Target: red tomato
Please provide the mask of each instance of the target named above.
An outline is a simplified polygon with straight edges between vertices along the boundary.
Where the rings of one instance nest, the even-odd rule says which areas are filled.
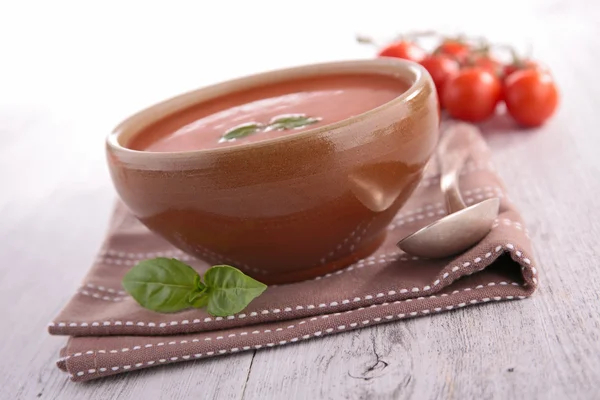
[[[557,107],[559,98],[557,87],[551,76],[548,72],[537,69],[524,69],[513,73],[506,78],[504,86],[504,98],[509,113],[519,124],[529,127],[534,127],[542,125],[555,111]]]
[[[459,72],[460,66],[456,60],[449,56],[441,54],[435,54],[425,58],[420,64],[425,67],[431,76],[435,84],[439,99],[442,99],[443,88],[447,80]]]
[[[478,122],[484,120],[493,114],[501,97],[502,87],[499,79],[487,70],[479,67],[470,67],[462,70],[456,75],[447,81],[444,88],[442,103],[452,117],[466,121],[473,122]]]
[[[528,69],[535,69],[540,68],[539,64],[531,60],[523,60],[521,61],[517,61],[505,66],[503,72],[505,77],[507,77],[513,73],[519,70]]]
[[[410,60],[411,61],[419,62],[425,58],[426,53],[423,49],[413,42],[407,41],[402,40],[391,44],[380,51],[378,55],[381,57],[392,57]]]
[[[498,76],[501,76],[503,72],[503,64],[496,59],[488,55],[484,55],[476,58],[473,63],[474,66],[477,66],[487,70]]]
[[[471,51],[471,47],[467,44],[457,40],[445,40],[435,51],[435,53],[445,54],[453,57],[461,63],[465,61],[469,55]]]

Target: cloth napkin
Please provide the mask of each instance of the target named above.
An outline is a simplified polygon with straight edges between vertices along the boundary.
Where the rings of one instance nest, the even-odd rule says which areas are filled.
[[[132,216],[121,203],[116,206],[103,247],[78,291],[49,326],[50,334],[70,336],[57,364],[74,381],[85,381],[119,373],[177,362],[289,344],[384,323],[399,323],[406,318],[421,317],[431,318],[433,314],[491,302],[527,298],[537,287],[537,273],[527,230],[491,164],[489,150],[481,137],[477,137],[460,177],[461,191],[468,205],[493,197],[501,198],[500,214],[488,236],[475,246],[459,256],[440,260],[424,259],[405,254],[394,245],[400,239],[446,214],[435,161],[431,163],[420,186],[388,227],[387,239],[375,253],[341,270],[301,282],[270,287],[241,313],[227,317],[212,317],[203,310],[193,309],[173,314],[160,314],[142,308],[124,292],[120,283],[124,274],[140,260],[159,256],[176,257],[202,272],[210,266],[181,252],[148,230]]]

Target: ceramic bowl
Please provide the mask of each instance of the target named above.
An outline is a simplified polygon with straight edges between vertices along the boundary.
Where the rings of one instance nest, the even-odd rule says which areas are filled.
[[[316,277],[344,267],[372,253],[384,240],[387,226],[418,184],[438,140],[439,112],[435,88],[428,73],[418,64],[396,59],[373,59],[318,64],[268,72],[234,80],[193,91],[149,107],[122,122],[107,138],[108,164],[115,187],[121,199],[136,217],[151,230],[185,252],[213,264],[229,264],[268,284],[292,282]],[[222,148],[183,152],[152,152],[131,150],[126,147],[133,137],[162,118],[207,100],[250,88],[297,78],[344,73],[385,74],[404,81],[410,88],[393,100],[379,107],[336,123],[266,141]]]

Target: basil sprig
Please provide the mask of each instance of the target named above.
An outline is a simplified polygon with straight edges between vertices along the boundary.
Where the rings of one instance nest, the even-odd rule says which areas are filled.
[[[204,273],[204,281],[192,267],[176,259],[162,258],[155,258],[139,262],[123,277],[122,284],[126,291],[144,308],[163,313],[169,313],[191,308],[205,308],[210,315],[223,317],[235,314],[245,309],[250,302],[266,290],[266,285],[246,275],[234,267],[226,265],[217,265],[210,268]]]
[[[277,130],[283,130],[300,128],[309,125],[319,122],[322,119],[320,118],[309,117],[303,114],[292,114],[288,115],[284,115],[273,118],[268,126],[268,129]]]
[[[321,121],[323,119],[319,117],[310,117],[303,114],[284,114],[272,118],[269,124],[265,125],[255,122],[245,123],[234,127],[226,131],[220,140],[221,142],[228,141],[233,141],[259,132],[273,130],[279,130],[298,129]]]
[[[230,129],[223,135],[222,140],[225,141],[229,141],[245,137],[252,134],[256,133],[264,129],[262,124],[251,122],[253,123],[247,123],[239,125]]]

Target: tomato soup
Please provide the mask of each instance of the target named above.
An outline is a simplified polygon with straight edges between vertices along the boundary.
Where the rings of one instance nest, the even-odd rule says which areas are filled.
[[[164,118],[140,132],[127,146],[132,149],[156,152],[176,152],[225,147],[267,140],[331,124],[358,115],[392,100],[408,89],[407,83],[391,76],[370,74],[352,75],[341,75],[323,76],[287,81],[237,92],[203,102]]]

